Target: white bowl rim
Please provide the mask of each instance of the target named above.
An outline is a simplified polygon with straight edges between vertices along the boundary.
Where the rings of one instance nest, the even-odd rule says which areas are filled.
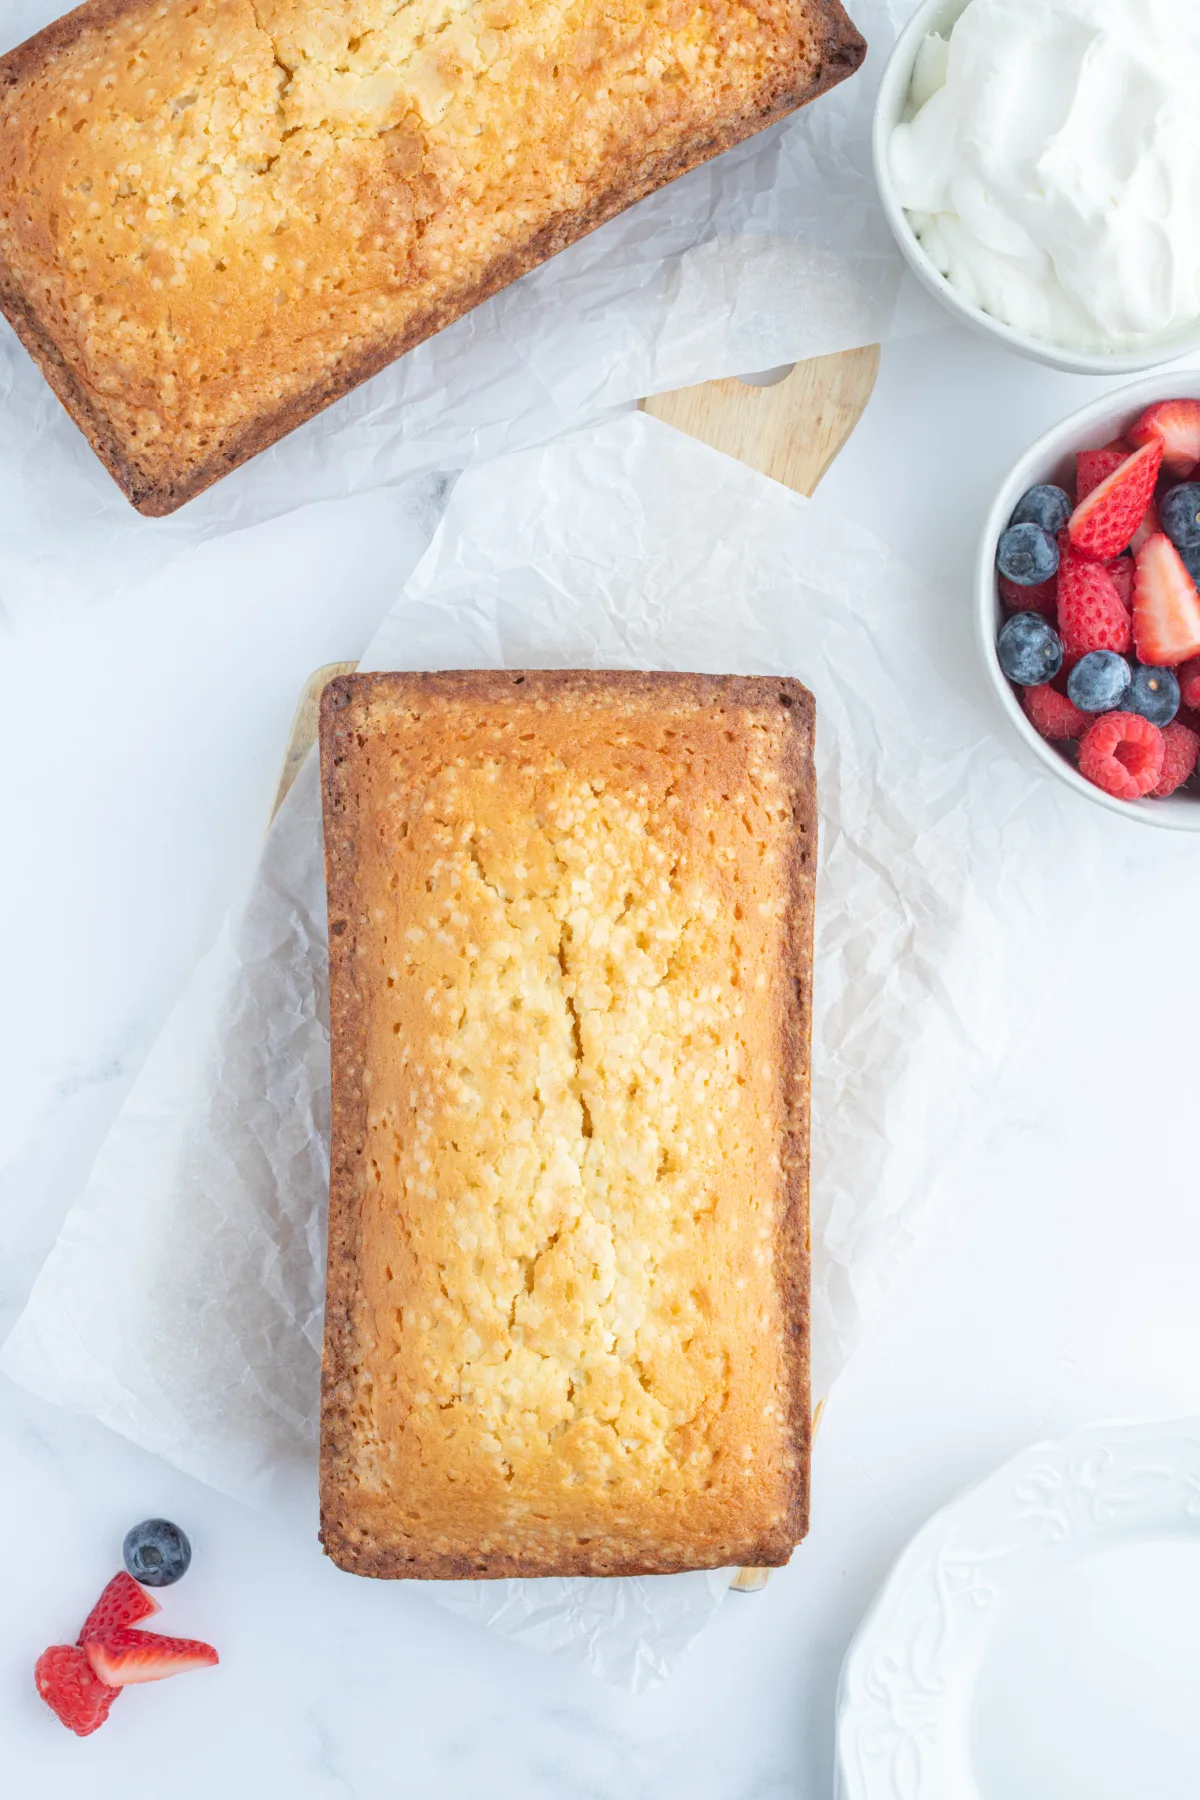
[[[966,300],[935,267],[918,240],[894,191],[887,152],[892,130],[901,117],[907,98],[917,49],[930,30],[956,20],[971,0],[922,0],[896,39],[881,78],[872,121],[872,156],[876,185],[883,211],[901,254],[923,286],[963,323],[1032,360],[1072,373],[1111,376],[1162,368],[1200,349],[1200,321],[1153,344],[1112,352],[1078,351],[1035,337],[1009,325]]]
[[[1176,396],[1164,388],[1161,372],[1107,393],[1071,414],[1041,435],[1014,463],[999,488],[984,523],[976,559],[975,623],[978,646],[991,686],[1015,730],[1039,761],[1076,793],[1128,821],[1174,830],[1200,831],[1200,796],[1182,795],[1159,799],[1121,800],[1087,781],[1065,757],[1033,729],[997,659],[995,640],[999,624],[1006,615],[999,598],[995,561],[996,543],[1020,495],[1036,482],[1050,478],[1053,468],[1072,452],[1089,446],[1089,438],[1111,437],[1122,419],[1128,423],[1154,401]],[[1178,371],[1178,397],[1200,398],[1200,369]]]

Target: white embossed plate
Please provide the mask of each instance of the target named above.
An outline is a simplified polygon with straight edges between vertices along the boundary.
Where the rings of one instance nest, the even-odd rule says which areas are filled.
[[[1200,1798],[1200,1418],[1179,1421],[1087,1428],[1055,1444],[1034,1446],[933,1517],[901,1556],[849,1649],[841,1676],[837,1714],[838,1800],[1187,1800]]]

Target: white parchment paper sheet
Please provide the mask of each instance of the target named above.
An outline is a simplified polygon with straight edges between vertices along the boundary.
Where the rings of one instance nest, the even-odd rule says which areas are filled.
[[[968,830],[977,804],[997,816],[1018,805],[1029,779],[997,755],[943,672],[938,598],[873,539],[770,481],[637,413],[464,474],[430,548],[364,657],[363,667],[621,666],[800,675],[817,695],[821,838],[817,922],[813,1103],[814,1387],[828,1392],[911,1239],[964,1126],[963,1101],[985,1081],[1005,1036],[993,852],[976,844],[968,869]],[[328,1125],[327,970],[317,768],[310,757],[272,827],[254,888],[188,986],[118,1119],[0,1358],[3,1370],[47,1398],[89,1413],[218,1488],[262,1504],[298,1469],[311,1485],[318,1397]],[[583,1658],[597,1673],[633,1686],[663,1675],[713,1611],[727,1578],[693,1574],[645,1581],[438,1584],[444,1601],[514,1636]],[[1008,794],[982,791],[1004,768]]]
[[[7,326],[0,322],[0,608],[11,614],[113,593],[155,573],[186,547],[311,502],[443,470],[551,438],[650,393],[877,341],[888,329],[902,266],[875,196],[869,156],[869,118],[879,73],[910,0],[850,0],[849,10],[871,46],[866,64],[856,75],[789,120],[664,188],[468,315],[171,517],[142,521],[124,500]],[[59,0],[14,0],[0,26],[5,49],[60,12]]]

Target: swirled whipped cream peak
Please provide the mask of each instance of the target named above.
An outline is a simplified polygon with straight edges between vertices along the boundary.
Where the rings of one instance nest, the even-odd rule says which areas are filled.
[[[1200,319],[1200,5],[1194,0],[970,0],[946,40],[928,36],[916,59],[906,119],[892,133],[888,156],[895,190],[927,255],[963,298],[1017,329],[1057,345],[1091,351],[1129,349]]]

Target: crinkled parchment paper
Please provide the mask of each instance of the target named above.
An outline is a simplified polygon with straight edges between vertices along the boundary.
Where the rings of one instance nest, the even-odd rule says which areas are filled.
[[[871,46],[864,69],[797,115],[664,188],[484,304],[165,521],[145,521],[133,513],[5,324],[0,325],[0,607],[14,613],[127,589],[197,541],[246,527],[311,501],[341,496],[540,443],[648,394],[873,342],[887,333],[902,266],[876,198],[870,169],[869,119],[879,73],[910,0],[849,0],[849,10]],[[61,11],[60,0],[14,0],[0,24],[0,46],[7,48]]]
[[[614,666],[799,675],[817,695],[820,834],[813,1090],[814,1391],[825,1394],[861,1333],[966,1130],[964,1102],[981,1089],[1004,1040],[994,874],[977,842],[968,868],[968,827],[978,805],[1000,818],[1019,805],[1028,779],[997,753],[944,669],[944,602],[875,540],[787,490],[637,413],[466,472],[428,551],[364,657],[363,667]],[[0,1367],[44,1397],[91,1414],[214,1486],[261,1504],[299,1471],[311,1487],[318,1396],[329,1107],[325,920],[316,762],[310,757],[274,823],[252,891],[188,986],[124,1107],[0,1358]],[[423,1590],[513,1636],[579,1657],[604,1676],[634,1686],[663,1675],[718,1604],[727,1576],[687,1575],[640,1580],[431,1584]],[[1009,792],[982,791],[1002,766]]]

